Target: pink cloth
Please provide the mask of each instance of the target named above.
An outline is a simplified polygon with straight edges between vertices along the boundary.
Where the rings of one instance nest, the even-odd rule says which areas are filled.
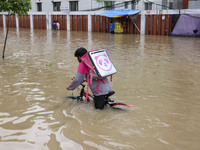
[[[88,67],[82,62],[79,63],[81,64],[79,64],[77,72],[82,74],[86,75],[89,71]]]

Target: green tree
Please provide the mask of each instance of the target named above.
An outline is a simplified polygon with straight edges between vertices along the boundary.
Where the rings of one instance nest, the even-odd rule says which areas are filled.
[[[4,43],[3,54],[2,52],[2,57],[4,60],[6,44],[8,35],[9,27],[9,15],[17,15],[19,17],[28,13],[29,9],[31,9],[31,0],[0,0],[0,12],[6,12],[8,13],[7,18],[7,24],[6,22],[7,30],[6,35]]]

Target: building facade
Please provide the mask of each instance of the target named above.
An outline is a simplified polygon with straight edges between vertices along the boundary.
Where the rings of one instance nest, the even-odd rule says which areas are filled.
[[[115,0],[111,1],[95,0],[47,0],[32,0],[32,10],[29,11],[32,12],[44,12],[63,11],[87,11],[94,10],[92,11],[99,10],[120,9],[141,9],[138,7],[142,7],[139,5],[143,4],[139,1],[141,0],[131,0],[133,1],[127,0]]]
[[[53,0],[49,1],[45,0],[32,0],[32,10],[26,15],[20,17],[14,16],[9,16],[10,20],[9,27],[23,28],[40,29],[52,29],[52,25],[53,21],[58,21],[60,24],[61,30],[74,31],[102,32],[109,32],[109,26],[110,18],[97,16],[105,10],[111,9],[132,9],[132,8],[141,10],[138,18],[136,24],[133,25],[132,20],[129,19],[127,28],[126,33],[142,34],[164,35],[168,35],[172,26],[174,26],[173,21],[174,21],[173,16],[180,16],[180,14],[191,15],[196,15],[200,14],[200,9],[188,9],[195,5],[197,7],[200,0],[192,1],[189,0],[185,1],[180,1],[182,5],[179,5],[178,1],[173,1],[173,3],[168,3],[171,1],[164,1],[155,0],[152,2],[148,0],[144,0],[136,1],[137,3],[130,3],[130,1],[121,1],[124,3],[114,3],[114,6],[110,7],[105,7],[101,2],[101,6],[97,1],[96,5],[99,7],[93,7],[95,3],[90,3],[92,5],[87,7],[79,2],[86,2],[86,0],[75,1],[61,0]],[[6,24],[7,12],[0,12],[0,27],[6,28]],[[98,10],[96,11],[80,11],[82,10]],[[63,12],[62,9],[69,12]],[[70,3],[74,1],[76,3]],[[180,9],[181,6],[184,9]],[[198,3],[193,3],[197,1]],[[133,6],[132,4],[137,4]],[[179,8],[174,8],[178,6]]]
[[[200,9],[200,0],[189,0],[188,5],[188,9]]]
[[[96,11],[96,10],[100,11],[113,9],[117,10],[122,9],[127,9],[154,10],[158,10],[179,9],[188,9],[186,8],[193,9],[200,9],[200,0],[32,0],[32,10],[29,11],[32,12],[49,12],[64,11],[68,12],[69,11]]]

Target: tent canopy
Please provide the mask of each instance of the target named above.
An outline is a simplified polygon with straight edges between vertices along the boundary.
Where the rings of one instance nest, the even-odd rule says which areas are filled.
[[[97,15],[100,16],[104,16],[112,18],[116,18],[125,16],[130,15],[134,15],[140,12],[140,10],[109,10],[103,13]]]

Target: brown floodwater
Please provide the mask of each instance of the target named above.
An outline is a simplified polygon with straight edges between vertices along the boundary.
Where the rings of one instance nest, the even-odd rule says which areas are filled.
[[[174,150],[196,150],[200,148],[200,38],[175,37],[159,36],[147,36],[101,33],[75,32],[42,30],[16,29],[11,28],[9,32],[5,56],[5,59],[0,59],[0,150],[7,150],[101,150]],[[115,66],[118,72],[113,76],[112,89],[117,93],[111,97],[117,102],[122,102],[130,105],[132,107],[118,110],[107,107],[102,111],[94,109],[93,102],[87,103],[83,102],[79,102],[66,98],[66,95],[77,95],[78,91],[71,92],[66,90],[66,86],[70,84],[72,77],[76,74],[78,63],[74,55],[74,51],[79,47],[84,47],[89,50],[101,48],[106,48],[108,54]],[[2,28],[0,28],[0,54],[2,53],[5,34],[7,32]]]

